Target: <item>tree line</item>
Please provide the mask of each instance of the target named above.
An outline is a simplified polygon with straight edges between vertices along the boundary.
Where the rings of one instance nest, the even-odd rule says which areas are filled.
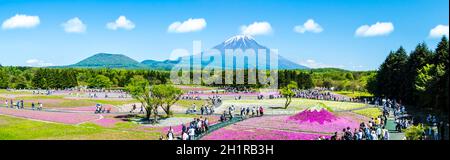
[[[0,67],[0,88],[27,89],[64,89],[79,86],[86,86],[90,88],[123,88],[129,83],[131,78],[137,75],[141,76],[147,79],[150,84],[164,84],[168,82],[169,72],[165,71],[145,70],[106,69],[92,69],[70,68],[44,68],[22,67]]]
[[[135,75],[140,75],[149,81],[150,84],[164,84],[169,82],[170,75],[169,71],[149,70],[111,69],[94,69],[72,68],[44,68],[22,67],[0,67],[0,88],[29,89],[59,89],[70,88],[78,86],[86,86],[90,88],[122,88],[126,86]],[[349,71],[330,68],[325,69],[295,70],[278,70],[278,82],[279,88],[285,87],[292,81],[296,82],[299,89],[309,89],[315,87],[333,88],[335,90],[362,91],[366,91],[366,87],[367,79],[374,76],[375,72],[371,71]],[[238,72],[244,72],[244,84],[236,84],[236,77],[232,77],[233,84],[227,86],[253,88],[260,88],[265,86],[257,82],[257,84],[248,84],[248,76],[249,72],[259,72],[258,71],[243,71],[234,71],[234,76]],[[211,84],[208,86],[223,86],[224,81],[227,74],[222,73],[222,84]],[[193,74],[191,70],[191,79]],[[206,85],[204,82],[202,85]]]
[[[391,51],[385,60],[378,69],[377,74],[369,79],[367,89],[376,96],[394,99],[402,103],[422,108],[439,110],[448,113],[449,89],[449,77],[448,73],[449,59],[448,55],[449,49],[449,43],[447,38],[443,37],[434,51],[430,50],[425,43],[418,44],[414,50],[408,55],[404,48],[402,47],[395,51]]]

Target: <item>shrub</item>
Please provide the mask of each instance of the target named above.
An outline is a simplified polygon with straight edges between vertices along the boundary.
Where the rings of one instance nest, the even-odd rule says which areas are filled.
[[[419,124],[416,126],[411,126],[406,129],[405,130],[405,136],[407,140],[422,140],[423,138],[423,136],[425,129],[423,126],[423,124]]]

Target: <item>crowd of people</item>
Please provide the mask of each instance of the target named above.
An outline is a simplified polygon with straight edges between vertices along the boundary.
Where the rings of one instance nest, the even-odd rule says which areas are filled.
[[[180,99],[185,100],[202,100],[200,96],[196,95],[183,95],[185,96],[181,96]]]
[[[21,109],[25,109],[24,100],[17,100],[15,103],[11,98],[9,101],[7,100],[4,101],[4,107],[9,108]],[[42,110],[43,108],[43,104],[39,102],[36,103],[32,102],[31,105],[31,109],[34,110]]]
[[[186,114],[197,114],[195,113],[202,115],[210,115],[214,114],[215,110],[214,109],[215,107],[213,105],[203,104],[198,111],[197,111],[197,107],[195,103],[191,105],[191,107],[186,110]],[[199,110],[200,112],[199,114],[198,112]]]
[[[240,114],[240,116],[244,118],[255,117],[259,117],[264,115],[264,108],[262,106],[256,107],[257,106],[254,106],[250,107],[241,107]]]
[[[427,114],[425,125],[428,126],[423,134],[423,138],[427,140],[448,140],[449,130],[449,125],[448,121],[445,125],[445,122],[441,121],[439,123],[439,119],[435,116],[430,114],[428,116]]]
[[[261,106],[258,107],[254,106],[251,107],[249,106],[245,107],[241,107],[240,110],[240,114],[239,114],[242,119],[245,119],[255,117],[259,117],[264,115],[264,108]],[[230,120],[233,118],[234,118],[234,112],[236,111],[236,107],[233,105],[232,105],[228,107],[228,109],[223,112],[220,117],[220,121],[223,122]]]
[[[323,89],[310,89],[306,90],[295,90],[295,98],[315,99],[318,100],[338,101],[355,102],[362,102],[367,103],[367,99],[353,98],[345,96],[338,94],[332,93],[331,91]]]
[[[68,94],[71,96],[79,97],[83,97],[86,94],[88,98],[127,98],[131,97],[126,91],[119,89],[90,89],[83,87],[77,87],[73,88],[70,88],[62,90],[59,90],[65,92],[69,92]]]
[[[200,135],[204,133],[207,133],[209,129],[209,121],[207,117],[204,118],[200,117],[201,118],[196,118],[187,125],[183,124],[181,126],[181,133],[177,136],[174,131],[172,127],[169,127],[169,128],[165,137],[161,135],[159,140],[194,140]]]
[[[101,104],[96,104],[96,109],[94,113],[96,114],[105,113],[111,113],[111,107],[109,106],[105,107]]]
[[[323,136],[319,137],[318,140],[390,140],[390,135],[389,131],[386,127],[386,117],[384,116],[380,116],[376,118],[372,118],[372,120],[367,123],[362,122],[359,127],[360,128],[354,128],[352,131],[352,128],[348,127],[347,128],[343,128],[342,132],[335,132],[330,138],[326,138]]]
[[[218,95],[214,95],[211,97],[210,95],[208,98],[212,104],[212,105],[216,107],[221,105],[222,103],[222,97]]]
[[[219,90],[224,90],[223,91],[223,93],[255,93],[256,91],[250,88],[244,87],[220,87],[218,91],[217,89],[216,93],[219,93]]]
[[[34,95],[50,95],[54,92],[56,91],[53,90],[33,90],[32,93]]]

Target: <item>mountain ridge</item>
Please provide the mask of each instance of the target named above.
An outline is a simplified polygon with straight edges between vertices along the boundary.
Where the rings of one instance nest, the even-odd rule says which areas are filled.
[[[97,53],[80,61],[80,62],[70,65],[61,67],[86,68],[114,68],[137,69],[148,69],[165,70],[169,70],[176,65],[183,63],[190,64],[190,61],[186,62],[178,60],[167,60],[159,61],[150,59],[139,62],[127,56],[122,54],[102,53]],[[258,59],[258,49],[265,49],[268,51],[270,49],[257,43],[253,37],[245,35],[238,35],[232,37],[217,45],[212,48],[221,51],[222,57],[223,57],[228,59],[234,55],[225,55],[225,49],[240,49],[244,50],[249,49],[255,49],[256,57],[247,57],[247,59],[252,58]],[[295,63],[277,54],[278,58],[278,69],[308,69],[308,67]],[[264,61],[266,61],[266,64],[270,64],[270,53],[264,57],[259,57]],[[258,65],[258,61],[257,61],[255,65],[245,64],[249,68],[256,68],[256,65]],[[221,67],[225,69],[229,69],[233,67],[221,65],[223,66],[212,66],[215,67]],[[203,65],[210,63],[208,62],[204,63],[204,59],[199,56]],[[203,56],[209,56],[207,55],[203,55],[203,51],[202,53]],[[236,69],[238,69],[235,65]]]

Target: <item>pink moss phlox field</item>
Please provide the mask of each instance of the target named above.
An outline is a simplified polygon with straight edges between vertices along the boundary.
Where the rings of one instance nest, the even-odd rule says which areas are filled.
[[[10,115],[13,116],[26,118],[45,121],[62,123],[69,124],[77,124],[97,119],[99,115],[86,114],[74,113],[52,112],[37,111],[27,110],[23,110],[4,108],[0,108],[0,114]]]
[[[327,138],[330,137],[326,135],[306,133],[296,132],[292,132],[280,130],[273,130],[257,128],[249,128],[241,126],[229,126],[224,128],[223,128],[218,131],[213,132],[207,135],[202,139],[207,140],[314,140],[322,136]]]
[[[229,93],[200,93],[186,94],[182,95],[185,96],[210,96],[214,95],[225,96],[253,96],[262,95],[267,96],[272,95],[276,96],[280,94],[277,92],[262,92],[244,93],[233,93],[227,92]]]
[[[106,127],[114,127],[117,122],[120,122],[120,120],[112,118],[104,118],[97,120],[93,121],[93,123],[94,123],[101,126]]]
[[[245,140],[249,139],[251,140],[255,139],[286,140],[305,140],[316,139],[321,136],[329,137],[335,132],[347,127],[354,128],[358,128],[362,118],[351,114],[329,115],[327,113],[324,115],[333,121],[323,121],[322,125],[320,120],[306,121],[301,122],[301,121],[292,120],[292,116],[285,115],[256,117],[244,120],[233,125],[222,128],[207,135],[204,139],[219,140]]]
[[[326,122],[331,122],[337,119],[337,117],[335,116],[330,112],[323,108],[318,111],[316,110],[305,110],[299,113],[288,118],[288,120],[292,120],[300,123],[305,122],[317,122],[321,124],[323,124]]]
[[[95,112],[96,108],[95,106],[89,106],[85,107],[79,107],[63,108],[57,110],[60,110],[75,111],[90,112]],[[111,108],[111,112],[117,112],[118,110],[118,109],[110,105],[106,105],[103,107],[109,107]]]

